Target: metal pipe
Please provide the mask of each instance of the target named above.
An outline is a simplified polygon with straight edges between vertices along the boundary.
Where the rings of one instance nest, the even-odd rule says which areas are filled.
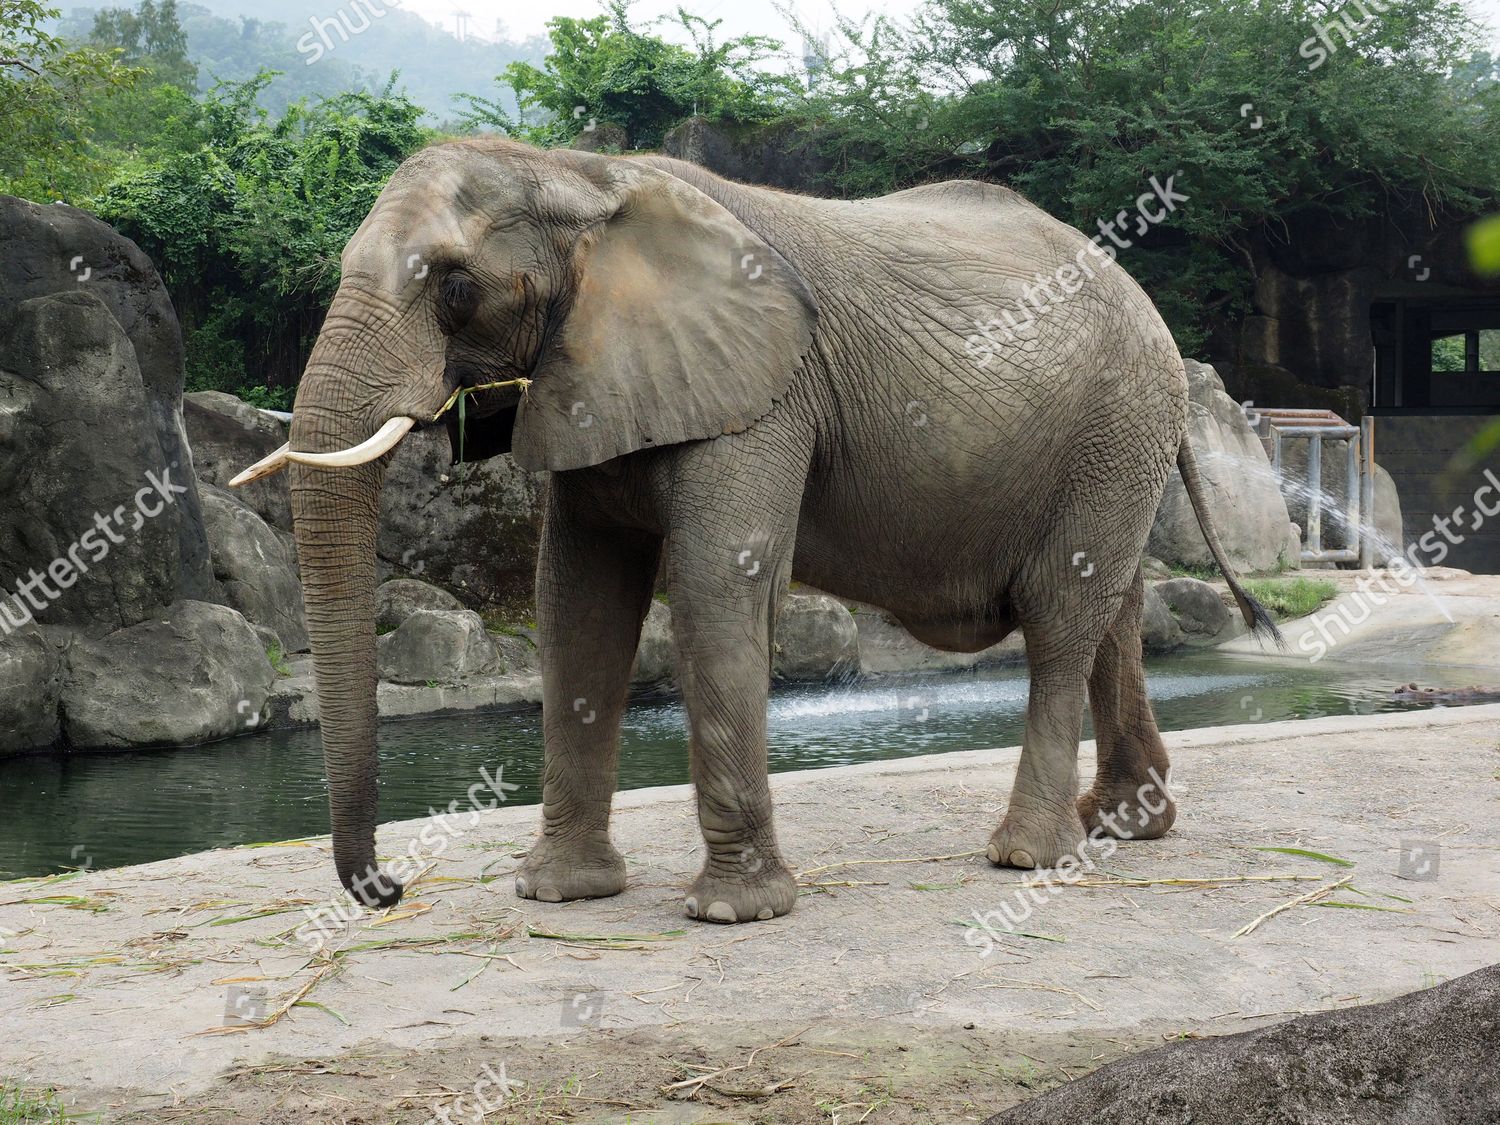
[[[1359,472],[1359,445],[1354,436],[1346,440],[1346,476],[1345,521],[1347,530],[1344,543],[1345,548],[1358,555],[1362,536],[1361,517],[1361,500],[1362,484]]]
[[[1360,477],[1361,505],[1371,526],[1371,533],[1361,537],[1360,566],[1364,569],[1372,569],[1375,564],[1375,512],[1374,499],[1375,477],[1374,442],[1374,417],[1368,414],[1362,419],[1360,444],[1363,462]],[[1392,545],[1398,552],[1404,548],[1404,544],[1398,543]]]
[[[1321,433],[1315,432],[1309,436],[1307,469],[1308,505],[1307,528],[1304,545],[1304,555],[1311,553],[1314,558],[1322,555],[1321,536],[1321,510],[1322,506],[1321,477],[1321,461],[1322,439]]]

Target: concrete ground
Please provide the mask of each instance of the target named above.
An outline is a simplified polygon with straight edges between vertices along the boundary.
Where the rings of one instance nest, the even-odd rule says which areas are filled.
[[[1429,664],[1473,668],[1476,685],[1500,685],[1500,575],[1474,575],[1450,568],[1433,567],[1402,585],[1392,571],[1302,571],[1296,576],[1333,582],[1340,590],[1340,596],[1311,615],[1282,625],[1288,657],[1315,662],[1355,663],[1369,666]],[[1267,653],[1257,639],[1245,636],[1218,647],[1222,651],[1258,655]]]
[[[1499,706],[1186,731],[1168,735],[1181,814],[1166,839],[1124,845],[1077,885],[1036,892],[1029,910],[1016,903],[1030,875],[990,867],[981,851],[1003,807],[1019,752],[990,750],[774,776],[780,838],[804,891],[790,917],[735,928],[689,922],[680,911],[702,849],[686,786],[627,792],[616,797],[615,838],[630,863],[630,887],[616,899],[558,905],[516,900],[509,876],[536,829],[537,809],[519,806],[450,819],[451,836],[424,820],[383,826],[381,854],[401,857],[423,829],[430,866],[392,913],[360,918],[315,952],[295,932],[335,891],[326,839],[199,854],[134,868],[0,886],[0,1082],[58,1088],[69,1105],[127,1122],[421,1122],[443,1120],[504,1122],[972,1122],[1129,1051],[1175,1036],[1219,1035],[1294,1014],[1388,999],[1500,960]],[[1005,904],[1024,918],[1011,934],[998,919]]]

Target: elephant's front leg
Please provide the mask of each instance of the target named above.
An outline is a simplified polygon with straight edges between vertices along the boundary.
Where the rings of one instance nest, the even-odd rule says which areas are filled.
[[[789,521],[781,530],[675,531],[669,535],[670,595],[680,683],[688,714],[692,781],[696,788],[700,826],[707,846],[704,867],[689,890],[685,905],[688,916],[724,924],[768,919],[791,911],[796,897],[795,881],[783,863],[774,837],[766,745],[766,719],[774,613],[789,575],[794,524]]]
[[[517,895],[549,902],[614,895],[625,889],[625,862],[609,839],[609,817],[617,780],[619,731],[643,619],[649,605],[660,554],[659,539],[624,529],[595,526],[569,503],[565,485],[554,480],[549,495],[538,566],[537,608],[543,683],[544,774],[542,832],[516,876]]]

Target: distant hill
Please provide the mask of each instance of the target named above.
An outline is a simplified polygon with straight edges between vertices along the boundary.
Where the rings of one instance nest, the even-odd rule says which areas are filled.
[[[431,124],[449,120],[454,114],[453,95],[464,92],[496,97],[495,77],[514,59],[540,63],[548,50],[548,40],[537,36],[521,42],[463,40],[411,13],[380,3],[386,15],[374,18],[362,3],[357,9],[349,0],[318,13],[323,30],[315,31],[305,0],[209,0],[179,3],[180,18],[188,37],[190,58],[199,66],[199,86],[206,89],[216,80],[244,80],[263,68],[284,71],[261,96],[262,105],[276,113],[301,97],[327,96],[353,89],[379,89],[396,69],[401,73],[396,86],[427,111]],[[68,9],[58,27],[69,38],[87,36],[98,7]]]

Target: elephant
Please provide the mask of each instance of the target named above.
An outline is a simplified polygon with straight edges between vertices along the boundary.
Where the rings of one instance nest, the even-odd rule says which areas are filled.
[[[518,896],[548,902],[615,895],[626,887],[626,867],[608,832],[621,726],[640,629],[661,574],[668,590],[705,863],[684,898],[688,917],[726,923],[771,919],[791,911],[798,892],[774,833],[765,739],[773,622],[790,580],[890,612],[917,639],[946,650],[976,652],[1021,629],[1031,677],[1022,750],[1008,805],[986,849],[993,865],[1048,869],[1076,861],[1090,830],[1150,839],[1167,832],[1177,814],[1163,783],[1169,763],[1145,689],[1140,636],[1143,547],[1174,461],[1246,623],[1264,633],[1275,626],[1237,581],[1214,532],[1189,442],[1186,371],[1171,333],[1144,292],[1101,246],[1001,185],[948,181],[862,201],[827,200],[737,184],[673,158],[542,149],[487,135],[436,143],[401,163],[341,255],[341,279],[297,390],[287,446],[241,475],[242,480],[287,468],[321,715],[335,863],[342,885],[368,907],[392,906],[403,890],[376,862],[375,546],[379,491],[389,453],[412,428],[441,425],[468,461],[509,452],[523,469],[547,473],[535,593],[544,699],[541,833],[515,876]],[[1086,701],[1098,734],[1098,777],[1080,797],[1077,757]],[[974,330],[1029,295],[1035,315],[976,351]],[[1043,306],[1034,283],[1063,264],[1079,282]],[[467,409],[445,409],[462,390]]]

